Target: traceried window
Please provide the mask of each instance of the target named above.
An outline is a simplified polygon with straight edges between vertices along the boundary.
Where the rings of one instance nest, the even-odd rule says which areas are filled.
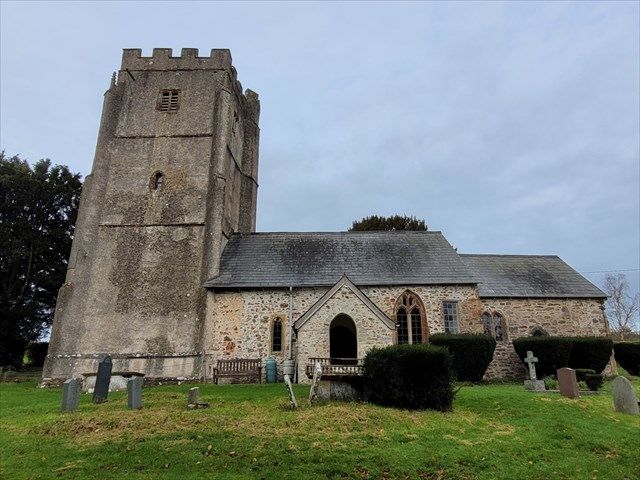
[[[490,314],[486,313],[485,312],[482,316],[483,333],[486,335],[492,335],[492,319]]]
[[[172,89],[168,89],[160,91],[160,97],[158,102],[157,109],[162,112],[175,112],[179,110],[180,104],[180,90]]]
[[[396,311],[397,344],[410,343],[416,344],[425,342],[425,332],[423,327],[424,313],[423,307],[418,297],[411,292],[407,291],[401,295],[397,302]]]
[[[275,318],[272,324],[272,341],[271,350],[274,352],[278,352],[282,351],[282,320],[279,318]]]
[[[458,303],[453,301],[444,301],[443,304],[443,312],[445,331],[447,333],[458,333],[459,331],[458,307]]]
[[[483,334],[489,335],[493,337],[498,341],[503,341],[506,337],[506,325],[503,317],[499,313],[495,312],[492,314],[486,312],[482,314]]]
[[[397,322],[397,343],[402,344],[409,343],[409,331],[408,327],[406,310],[402,307],[398,309],[396,316]]]

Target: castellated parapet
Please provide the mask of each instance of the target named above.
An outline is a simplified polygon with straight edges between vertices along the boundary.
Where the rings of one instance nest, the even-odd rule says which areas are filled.
[[[259,99],[254,91],[243,92],[228,50],[216,49],[207,57],[198,57],[198,49],[183,49],[180,57],[172,57],[172,49],[154,49],[152,57],[143,57],[140,49],[127,49],[123,54],[121,70],[106,93],[92,170],[85,180],[66,280],[59,293],[48,356],[43,375],[45,381],[68,378],[95,371],[100,354],[112,354],[115,370],[135,370],[157,378],[192,378],[201,376],[203,359],[202,332],[210,298],[201,284],[217,273],[221,251],[231,233],[255,231],[258,179]]]

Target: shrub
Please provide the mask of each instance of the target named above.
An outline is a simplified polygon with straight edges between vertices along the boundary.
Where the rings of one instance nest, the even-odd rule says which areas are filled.
[[[584,391],[588,390],[588,389],[587,385],[585,381],[579,381],[577,382],[578,390],[580,391]]]
[[[452,355],[454,372],[458,381],[464,381],[477,382],[481,381],[488,367],[492,360],[496,345],[495,339],[491,336],[478,334],[435,334],[430,337],[430,343],[437,346],[446,347]]]
[[[453,384],[453,372],[451,356],[446,349],[430,345],[410,345],[406,344],[373,349],[368,352],[363,361],[363,386],[366,400],[379,405],[411,409],[430,409],[442,411],[451,410],[454,397]]]
[[[598,374],[587,374],[585,380],[586,385],[588,386],[589,390],[594,391],[598,391],[602,387],[604,379],[602,375]]]
[[[578,381],[585,381],[587,376],[588,375],[592,374],[596,374],[596,371],[592,369],[583,369],[579,368],[581,369],[575,369],[576,379]]]
[[[640,376],[640,342],[616,342],[614,345],[615,357],[616,361],[628,372],[632,375],[636,376]]]
[[[28,360],[28,364],[31,366],[35,366],[39,367],[43,366],[48,351],[49,343],[47,342],[33,342],[28,345],[25,353]]]
[[[546,377],[542,380],[544,381],[545,389],[548,390],[558,390],[559,386],[559,384],[557,380],[553,377]]]
[[[591,369],[598,373],[602,372],[605,368],[609,361],[613,350],[613,342],[611,339],[602,337],[569,337],[572,343],[572,347],[569,360],[569,367],[574,368]]]
[[[536,363],[536,372],[539,377],[551,376],[555,376],[557,369],[568,366],[572,345],[571,339],[562,337],[536,336],[530,337],[523,337],[513,340],[513,346],[518,356],[523,362],[526,357],[527,351],[532,351],[534,355],[538,358],[538,363]]]

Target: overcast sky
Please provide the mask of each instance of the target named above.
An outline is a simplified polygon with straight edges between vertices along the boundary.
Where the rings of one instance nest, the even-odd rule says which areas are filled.
[[[30,161],[47,157],[85,175],[90,172],[104,91],[112,71],[119,69],[122,48],[140,48],[149,56],[153,47],[196,47],[206,56],[211,48],[230,48],[242,85],[261,94],[261,120],[258,231],[322,231],[347,229],[353,220],[371,214],[412,214],[425,219],[432,230],[440,230],[463,253],[557,254],[580,272],[624,270],[638,290],[639,243],[640,125],[639,2],[354,3],[79,3],[1,2],[1,147],[9,154],[19,153]],[[600,286],[604,273],[585,274]]]

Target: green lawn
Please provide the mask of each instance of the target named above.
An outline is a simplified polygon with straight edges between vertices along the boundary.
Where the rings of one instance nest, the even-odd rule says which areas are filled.
[[[0,479],[132,479],[261,478],[372,478],[473,479],[609,479],[640,478],[640,418],[614,413],[609,382],[602,394],[569,401],[556,394],[532,394],[517,385],[464,386],[458,393],[452,413],[399,411],[365,404],[334,403],[311,407],[306,405],[307,386],[296,387],[301,406],[297,411],[289,411],[283,385],[201,385],[201,398],[212,405],[207,410],[187,410],[186,405],[187,392],[191,385],[153,387],[144,390],[144,410],[127,411],[125,392],[110,394],[108,403],[93,406],[90,395],[82,394],[79,412],[72,414],[59,414],[60,389],[38,389],[34,383],[0,384],[1,432],[0,446],[1,458]]]

